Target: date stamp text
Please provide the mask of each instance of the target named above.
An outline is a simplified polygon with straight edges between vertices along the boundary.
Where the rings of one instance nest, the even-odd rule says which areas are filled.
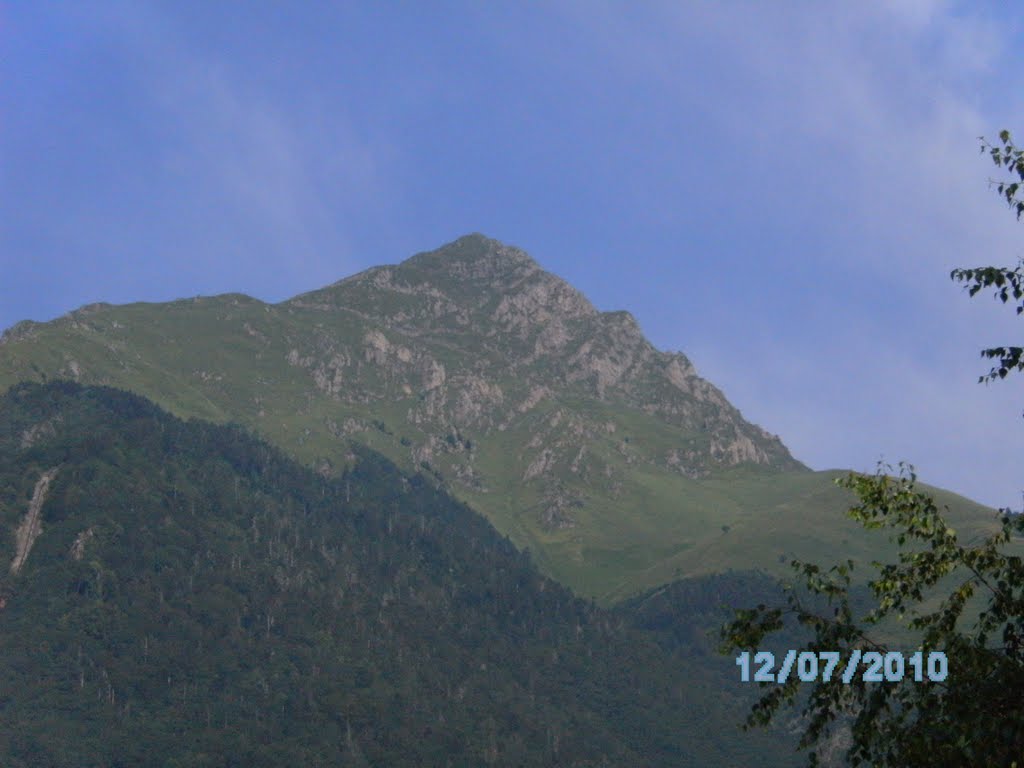
[[[933,651],[925,655],[921,650],[911,654],[853,650],[845,662],[838,651],[797,651],[790,648],[776,667],[776,655],[769,651],[743,652],[736,657],[736,663],[740,668],[740,682],[786,683],[793,675],[802,682],[830,682],[835,674],[847,685],[859,678],[865,682],[901,682],[906,676],[917,682],[943,682],[948,674],[948,659],[943,651]]]

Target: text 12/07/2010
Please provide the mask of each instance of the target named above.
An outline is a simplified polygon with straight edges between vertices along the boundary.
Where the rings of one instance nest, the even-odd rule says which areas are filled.
[[[931,651],[926,655],[920,651],[907,655],[900,652],[864,652],[855,648],[843,667],[841,682],[849,685],[860,671],[863,682],[901,682],[909,671],[916,682],[930,681],[939,683],[948,676],[948,662],[945,652]],[[839,651],[797,651],[790,648],[776,671],[775,654],[769,651],[743,652],[737,656],[736,663],[740,668],[740,682],[785,683],[793,673],[801,682],[830,681],[842,658]],[[751,665],[756,669],[751,677]]]

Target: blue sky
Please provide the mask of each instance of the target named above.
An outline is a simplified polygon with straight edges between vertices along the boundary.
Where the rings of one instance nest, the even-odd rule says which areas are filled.
[[[0,3],[0,328],[26,318],[46,320],[89,302],[157,301],[237,290],[273,302],[476,231],[522,247],[605,310],[629,309],[657,347],[682,350],[752,420],[780,435],[797,457],[814,468],[872,469],[878,459],[911,461],[926,480],[994,505],[1020,507],[1024,478],[1024,377],[982,387],[980,347],[1020,342],[1021,322],[986,296],[970,300],[947,276],[953,266],[1017,263],[1024,232],[987,184],[997,169],[979,153],[977,136],[1024,128],[1019,88],[1022,14],[1001,4],[928,2],[683,2],[191,3]]]

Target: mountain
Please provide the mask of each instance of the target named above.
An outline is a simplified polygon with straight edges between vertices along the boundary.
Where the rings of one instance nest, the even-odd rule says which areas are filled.
[[[532,556],[542,570],[580,593],[608,603],[680,577],[748,567],[783,574],[792,556],[874,557],[878,541],[842,516],[850,498],[832,485],[837,473],[813,473],[793,458],[779,439],[745,420],[715,386],[698,376],[687,357],[654,349],[628,312],[598,312],[583,295],[520,250],[479,235],[470,235],[392,266],[377,267],[273,306],[238,293],[159,304],[90,305],[49,323],[21,322],[0,337],[0,390],[23,380],[43,381],[59,377],[123,388],[146,396],[179,416],[240,423],[326,476],[337,476],[352,462],[351,441],[373,448],[408,471],[430,472]],[[955,497],[953,518],[970,526],[987,524],[988,510]]]
[[[0,758],[5,766],[367,766],[621,766],[786,765],[793,762],[793,737],[782,729],[738,737],[735,725],[757,689],[737,683],[729,659],[675,654],[640,624],[656,622],[666,609],[650,600],[634,614],[599,608],[545,577],[484,519],[437,487],[430,475],[407,475],[377,453],[354,445],[351,465],[336,478],[325,478],[234,426],[179,420],[143,398],[113,389],[59,383],[18,385],[0,397],[0,695]],[[688,592],[704,614],[719,605],[713,594]],[[720,576],[714,591],[729,594],[738,587]],[[757,580],[744,583],[743,595],[755,595]]]

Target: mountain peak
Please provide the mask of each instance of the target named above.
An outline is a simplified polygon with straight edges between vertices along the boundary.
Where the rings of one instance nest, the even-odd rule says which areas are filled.
[[[434,250],[417,253],[399,264],[371,268],[324,288],[294,297],[285,304],[329,311],[348,309],[373,317],[385,325],[449,332],[460,327],[494,325],[494,333],[515,328],[517,333],[529,327],[534,333],[545,323],[574,321],[599,314],[586,297],[563,279],[546,271],[525,251],[473,232]]]
[[[537,262],[522,250],[478,233],[470,233],[434,250],[419,253],[407,259],[399,265],[399,269],[408,272],[421,272],[432,277],[454,277],[462,280],[487,281],[498,279],[521,278],[541,270]]]

